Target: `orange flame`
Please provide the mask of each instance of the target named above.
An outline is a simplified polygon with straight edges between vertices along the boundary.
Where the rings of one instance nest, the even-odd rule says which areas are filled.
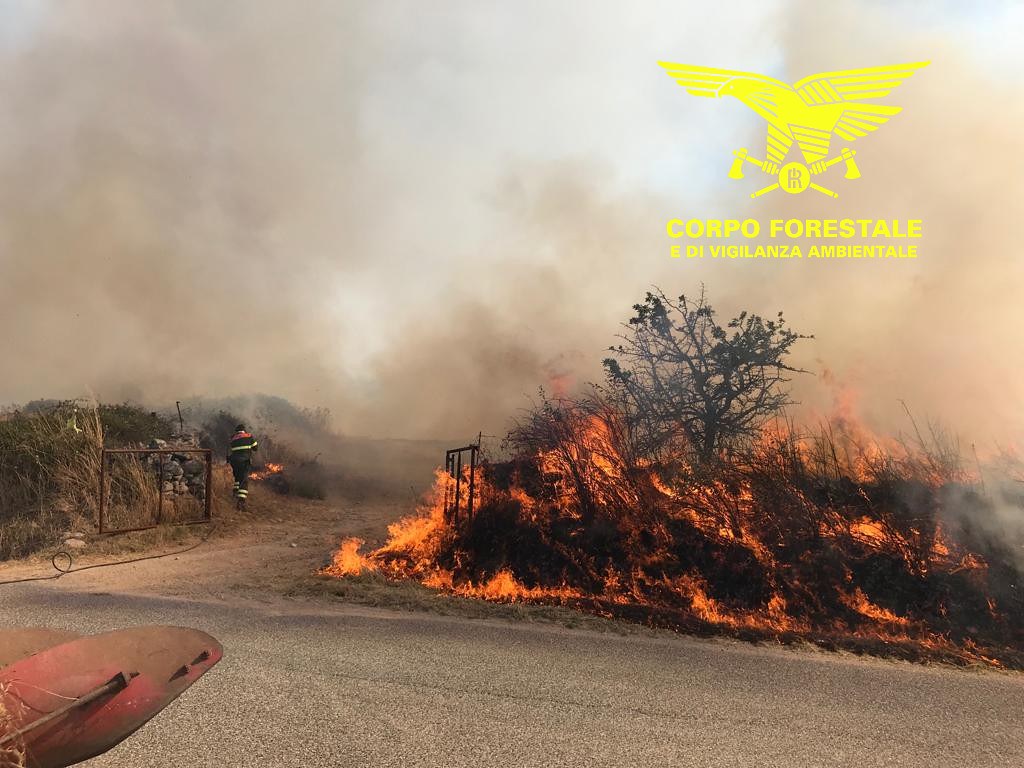
[[[326,573],[337,576],[348,576],[357,575],[366,570],[372,570],[374,566],[358,551],[365,541],[359,538],[345,538],[334,555],[332,564],[325,569]]]
[[[263,469],[252,472],[250,476],[254,479],[259,480],[264,480],[275,474],[279,474],[284,471],[285,468],[283,464],[271,462],[267,462]]]
[[[516,524],[542,533],[554,525],[573,528],[605,509],[616,511],[604,524],[615,528],[632,559],[629,567],[596,567],[582,548],[573,568],[585,575],[578,581],[515,571],[510,565],[470,577],[473,555],[464,549],[465,519],[457,526],[445,518],[445,501],[454,491],[454,480],[438,469],[432,492],[414,514],[390,525],[384,545],[364,553],[362,539],[344,539],[325,573],[343,578],[371,571],[393,579],[412,579],[445,594],[505,602],[551,602],[583,606],[604,614],[618,606],[643,606],[662,613],[675,612],[725,630],[858,637],[943,649],[972,659],[992,661],[989,655],[930,631],[924,623],[881,606],[854,582],[851,571],[833,587],[839,609],[830,626],[800,607],[807,590],[781,562],[775,520],[759,503],[750,478],[711,479],[698,483],[683,480],[689,467],[666,473],[649,462],[630,465],[618,448],[615,426],[589,415],[575,439],[541,452],[534,459],[537,477],[526,483],[517,474],[501,488],[494,486],[480,466],[475,477],[478,500],[486,499],[493,509],[514,510]],[[900,525],[884,508],[875,508],[861,490],[850,508],[868,511],[851,514],[832,504],[812,500],[810,492],[794,487],[787,489],[791,503],[813,512],[811,529],[828,546],[903,563],[908,572],[924,574],[931,570],[984,572],[985,560],[956,546],[939,524],[932,531]],[[741,607],[695,566],[679,566],[690,555],[673,547],[673,532],[682,527],[753,565],[766,579],[760,603]],[[774,424],[763,433],[760,458],[777,462],[784,449],[806,468],[823,461],[848,484],[868,483],[881,462],[892,460],[876,442],[855,455],[823,455],[813,440],[803,441]],[[990,599],[988,611],[997,617],[999,607]],[[934,606],[936,614],[945,616],[945,604]],[[467,493],[468,468],[460,488]]]

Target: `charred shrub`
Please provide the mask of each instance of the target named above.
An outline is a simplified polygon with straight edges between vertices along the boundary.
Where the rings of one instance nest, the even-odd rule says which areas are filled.
[[[201,447],[212,449],[215,456],[222,456],[226,454],[231,437],[234,433],[236,425],[242,421],[237,415],[224,410],[220,410],[205,420],[202,426],[202,434]]]
[[[698,574],[706,579],[710,596],[739,608],[751,609],[764,606],[771,597],[772,591],[769,576],[747,547],[736,541],[719,542],[711,539],[684,520],[675,519],[668,522],[672,543],[671,553],[673,561],[661,570],[670,577],[681,573]]]
[[[308,460],[300,463],[292,469],[286,470],[286,475],[290,488],[291,493],[303,498],[319,500],[326,498],[327,477],[323,467],[317,460]]]
[[[458,546],[472,564],[471,571],[465,575],[475,579],[492,575],[503,567],[518,567],[523,578],[532,575],[535,579],[551,566],[552,552],[545,542],[540,527],[520,524],[520,504],[512,498],[499,498],[490,500],[479,508],[471,519],[463,522]]]

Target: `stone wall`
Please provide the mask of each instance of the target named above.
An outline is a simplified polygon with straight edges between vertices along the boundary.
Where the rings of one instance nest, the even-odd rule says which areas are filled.
[[[150,455],[149,462],[159,479],[161,490],[165,497],[172,500],[178,497],[190,495],[203,502],[206,495],[206,464],[201,453],[182,453],[176,454]],[[193,433],[172,435],[171,440],[153,439],[148,447],[168,450],[183,449],[197,449],[199,445],[199,436]],[[162,475],[160,468],[162,458]]]

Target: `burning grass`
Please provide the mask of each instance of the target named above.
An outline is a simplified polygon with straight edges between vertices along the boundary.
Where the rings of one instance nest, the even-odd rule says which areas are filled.
[[[293,455],[285,445],[277,450],[278,461],[267,461],[263,466],[252,473],[251,478],[264,483],[277,494],[286,496],[291,495],[306,499],[322,500],[326,498],[326,472],[316,458],[301,458]]]
[[[473,519],[445,517],[444,501],[453,479],[440,472],[431,495],[417,513],[390,526],[386,543],[366,553],[358,538],[343,541],[325,575],[412,580],[444,594],[502,602],[554,604],[703,635],[718,634],[752,640],[805,641],[823,646],[902,658],[1024,668],[1024,590],[1021,586],[1022,544],[997,523],[1000,505],[1024,509],[1020,499],[995,498],[965,472],[954,446],[939,440],[910,446],[891,441],[865,440],[848,427],[799,436],[792,428],[766,427],[756,441],[711,465],[694,466],[683,458],[656,461],[633,457],[626,427],[614,410],[575,402],[550,404],[533,416],[542,419],[545,430],[513,433],[516,458],[478,468],[476,482],[480,502]]]

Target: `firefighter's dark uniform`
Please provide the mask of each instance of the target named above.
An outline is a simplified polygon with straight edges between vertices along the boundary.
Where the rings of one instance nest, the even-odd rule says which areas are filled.
[[[239,506],[243,506],[248,494],[248,480],[252,464],[252,453],[257,450],[258,442],[249,432],[243,430],[237,432],[232,436],[229,446],[227,459],[232,468],[234,479],[234,495],[239,502]]]

